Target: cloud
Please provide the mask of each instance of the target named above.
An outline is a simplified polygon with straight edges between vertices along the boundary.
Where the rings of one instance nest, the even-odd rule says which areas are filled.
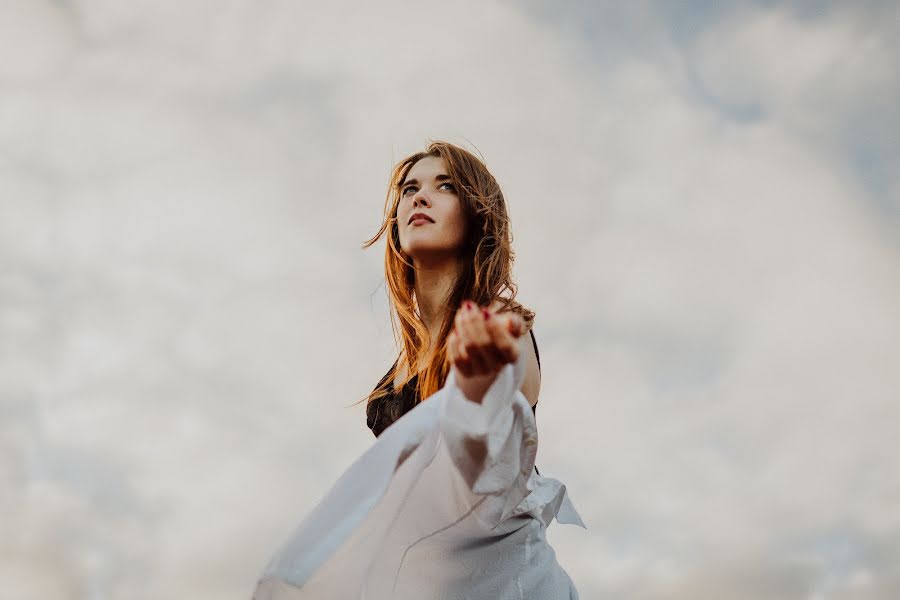
[[[358,247],[378,229],[389,166],[433,137],[475,143],[504,188],[514,225],[520,300],[535,310],[544,377],[538,412],[541,472],[562,479],[590,529],[551,526],[549,540],[584,597],[889,598],[900,588],[896,470],[890,459],[897,428],[900,273],[895,224],[896,49],[890,7],[720,5],[708,13],[644,3],[515,4],[287,3],[30,3],[9,4],[1,37],[29,50],[0,61],[0,215],[0,352],[0,503],[10,517],[0,524],[0,576],[16,598],[246,597],[270,554],[348,464],[373,441],[360,406],[347,407],[367,393],[394,360],[379,247],[364,253]]]
[[[871,195],[870,201],[890,218],[893,233],[898,232],[897,176],[888,156],[896,156],[900,148],[891,131],[900,125],[900,114],[894,101],[900,91],[900,82],[895,67],[900,57],[900,47],[896,44],[898,7],[894,5],[835,5],[812,14],[777,7],[761,8],[748,3],[732,13],[722,23],[700,36],[687,53],[696,67],[697,84],[705,99],[726,112],[764,114],[767,120],[820,148],[840,155],[835,162],[856,172]]]

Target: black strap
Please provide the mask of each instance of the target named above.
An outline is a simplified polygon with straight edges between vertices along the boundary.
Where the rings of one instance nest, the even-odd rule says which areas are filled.
[[[532,340],[539,368],[540,373],[540,359],[535,337],[533,331],[534,330],[529,330]],[[536,417],[536,407],[537,401],[532,407],[533,415],[534,413]],[[536,464],[534,466],[535,471],[540,477],[540,473]]]
[[[529,330],[535,351],[539,369],[540,373],[540,359],[535,337],[533,333],[533,330]],[[535,404],[531,406],[533,413],[536,417],[536,407],[537,401]]]
[[[535,337],[533,331],[534,330],[528,330],[531,335],[532,340],[535,351],[536,356],[539,368],[539,372],[540,370],[540,359]]]

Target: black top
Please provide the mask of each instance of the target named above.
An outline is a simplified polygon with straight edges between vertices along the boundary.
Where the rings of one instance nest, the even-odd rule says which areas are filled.
[[[416,405],[417,399],[415,387],[418,379],[417,373],[399,391],[381,398],[377,401],[368,403],[366,409],[367,425],[377,437],[389,426]],[[540,371],[540,359],[535,337],[532,330],[529,330],[532,340],[538,364]],[[381,379],[374,389],[376,389],[384,383],[391,372],[390,369]],[[536,403],[531,408],[536,417]],[[392,369],[397,366],[396,359]]]

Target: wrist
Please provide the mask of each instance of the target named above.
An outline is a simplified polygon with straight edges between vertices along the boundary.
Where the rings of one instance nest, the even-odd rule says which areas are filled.
[[[491,373],[480,375],[465,375],[453,366],[457,385],[468,400],[480,404],[483,399],[485,394],[498,375],[498,372]]]

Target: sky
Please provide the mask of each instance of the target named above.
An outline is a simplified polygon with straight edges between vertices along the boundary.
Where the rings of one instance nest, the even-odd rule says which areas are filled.
[[[379,229],[391,166],[436,138],[479,152],[503,189],[512,219],[518,300],[533,310],[542,366],[537,464],[542,474],[563,480],[588,529],[552,523],[547,538],[584,599],[887,599],[900,597],[900,474],[895,445],[900,436],[900,112],[900,6],[892,2],[666,2],[520,1],[396,2],[5,0],[0,6],[0,575],[2,600],[247,599],[269,557],[344,470],[374,442],[360,403],[394,361],[395,350],[383,280],[384,242],[360,248]]]

